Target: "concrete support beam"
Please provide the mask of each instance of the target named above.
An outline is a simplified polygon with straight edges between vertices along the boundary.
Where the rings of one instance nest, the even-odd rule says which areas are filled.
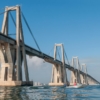
[[[84,81],[83,85],[84,84],[88,84],[87,73],[87,69],[86,64],[82,64],[81,67],[81,71],[82,71],[86,74],[81,74],[81,80],[85,80]],[[84,79],[82,79],[82,78],[83,78]]]
[[[70,85],[73,85],[76,79],[77,79],[76,76],[75,71],[71,71],[71,76],[70,81]]]
[[[4,18],[2,26],[2,28],[1,32],[6,35],[8,35],[8,7],[5,8]]]
[[[33,86],[33,81],[27,81],[29,82],[23,81],[6,81],[8,82],[4,81],[0,81],[0,86]]]
[[[17,62],[17,81],[20,81],[20,69],[21,65],[20,58],[20,22],[19,18],[20,12],[19,6],[18,5],[16,12],[16,50],[17,48],[16,53],[17,53],[16,56],[17,60],[16,58]]]

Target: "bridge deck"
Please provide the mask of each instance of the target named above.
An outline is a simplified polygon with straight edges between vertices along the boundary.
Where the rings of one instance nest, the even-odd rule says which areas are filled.
[[[25,49],[27,54],[31,56],[36,56],[43,59],[48,62],[54,64],[62,64],[62,62],[57,60],[54,60],[54,58],[50,56],[48,56],[48,55],[37,50],[27,45],[25,45]],[[2,34],[1,32],[0,35],[0,42],[3,42],[1,43],[6,42],[16,46],[16,41],[12,38]],[[74,68],[71,66],[67,64],[65,64],[66,68],[67,68],[72,71],[74,71]],[[99,82],[91,76],[88,74],[87,75],[87,76],[96,82],[100,84],[100,82]],[[86,74],[84,72],[80,71],[80,74]],[[79,71],[76,69],[75,69],[75,70]]]

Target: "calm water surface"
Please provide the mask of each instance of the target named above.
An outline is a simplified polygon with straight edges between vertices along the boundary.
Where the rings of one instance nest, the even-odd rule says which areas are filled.
[[[98,86],[88,86],[84,88],[78,89],[61,88],[53,88],[49,87],[41,88],[35,88],[31,86],[32,87],[0,87],[0,100],[100,100],[100,85],[96,85]]]

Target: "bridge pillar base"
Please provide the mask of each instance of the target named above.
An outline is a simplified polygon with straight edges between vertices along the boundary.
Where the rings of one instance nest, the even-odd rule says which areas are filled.
[[[71,86],[73,86],[75,84],[71,82],[70,85]]]
[[[0,81],[0,86],[33,86],[33,81],[28,81],[30,82],[24,81]]]
[[[61,86],[65,85],[65,83],[49,83],[49,86]]]

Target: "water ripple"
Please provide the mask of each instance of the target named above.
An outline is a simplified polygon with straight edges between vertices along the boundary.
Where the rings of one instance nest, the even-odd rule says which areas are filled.
[[[100,87],[99,85],[97,86],[88,86],[84,88],[78,89],[63,88],[59,88],[45,87],[0,87],[0,100],[100,100]]]

